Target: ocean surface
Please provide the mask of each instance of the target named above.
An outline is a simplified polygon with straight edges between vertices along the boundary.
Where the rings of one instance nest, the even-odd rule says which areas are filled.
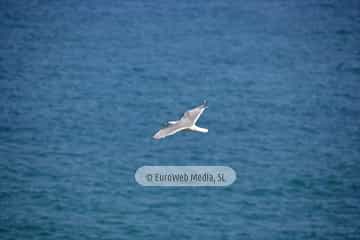
[[[360,239],[360,1],[258,1],[84,1],[20,1],[0,0],[0,238],[5,239],[225,239]],[[237,174],[237,181],[229,187],[143,187],[136,183],[134,176],[135,170],[144,165],[220,165],[233,167]],[[185,111],[207,99],[209,107],[199,120],[199,126],[209,128],[209,134],[182,132],[161,141],[152,140],[152,135],[169,120],[176,120]]]

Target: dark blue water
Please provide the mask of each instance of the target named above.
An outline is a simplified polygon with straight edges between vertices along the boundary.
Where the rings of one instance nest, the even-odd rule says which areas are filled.
[[[360,239],[360,1],[173,1],[2,1],[0,6],[0,239],[288,239]],[[135,183],[134,172],[143,165],[225,165],[237,170],[237,181],[228,188],[145,188]],[[206,98],[210,105],[198,124],[209,129],[209,134],[183,132],[162,141],[154,141],[151,137],[165,122],[180,117],[184,111],[201,103]]]

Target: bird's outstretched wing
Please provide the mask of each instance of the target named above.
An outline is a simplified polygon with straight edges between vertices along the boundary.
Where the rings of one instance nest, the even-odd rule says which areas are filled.
[[[178,123],[174,124],[172,124],[166,127],[159,130],[153,137],[155,139],[159,139],[167,137],[187,128],[189,128],[183,122],[179,121]]]
[[[181,119],[181,121],[191,122],[191,123],[195,124],[201,115],[207,107],[206,101],[204,101],[204,103],[192,109],[185,112]]]

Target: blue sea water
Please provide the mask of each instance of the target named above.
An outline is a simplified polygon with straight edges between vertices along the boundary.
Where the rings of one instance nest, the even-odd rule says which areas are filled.
[[[360,239],[360,1],[352,1],[150,1],[20,1],[0,0],[0,239],[347,239]],[[148,188],[138,185],[133,177],[136,169],[145,165],[221,165],[233,167],[237,174],[237,182],[226,188]],[[209,101],[209,107],[199,121],[200,126],[209,128],[209,134],[183,132],[159,142],[150,138],[167,120],[176,120],[184,111],[201,103],[205,98]]]

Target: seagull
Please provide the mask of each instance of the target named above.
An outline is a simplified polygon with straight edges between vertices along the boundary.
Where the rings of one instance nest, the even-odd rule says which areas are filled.
[[[153,137],[154,139],[158,140],[164,138],[168,136],[173,135],[180,131],[185,130],[197,131],[198,132],[207,133],[208,129],[196,126],[196,123],[201,115],[207,107],[207,103],[205,100],[204,103],[194,108],[189,110],[184,113],[180,120],[174,121],[170,121],[168,122],[168,126],[159,130]]]

